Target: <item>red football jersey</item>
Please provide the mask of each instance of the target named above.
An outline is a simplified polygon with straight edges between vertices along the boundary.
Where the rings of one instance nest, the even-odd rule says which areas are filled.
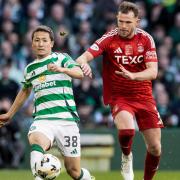
[[[150,80],[142,81],[133,81],[125,78],[119,75],[115,74],[115,70],[119,70],[119,64],[122,64],[125,68],[131,72],[140,72],[147,68],[145,64],[147,62],[157,62],[157,57],[155,45],[153,38],[146,32],[138,28],[136,29],[136,33],[132,39],[125,39],[121,38],[118,34],[118,28],[115,29],[110,31],[105,34],[92,45],[87,51],[91,53],[95,57],[100,56],[98,55],[103,55],[103,95],[105,104],[111,104],[114,100],[118,99],[139,100],[148,100],[153,99],[152,94],[152,84]]]

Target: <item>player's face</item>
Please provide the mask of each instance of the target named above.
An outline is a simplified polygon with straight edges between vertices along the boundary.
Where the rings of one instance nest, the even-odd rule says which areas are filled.
[[[51,54],[52,49],[54,42],[52,41],[51,40],[48,32],[40,31],[36,31],[38,32],[35,32],[33,37],[32,44],[32,48],[34,52],[38,59],[39,58],[43,58]]]
[[[133,37],[134,35],[135,28],[137,27],[139,20],[137,17],[135,17],[133,12],[131,11],[126,14],[119,12],[117,16],[117,22],[119,30],[119,35],[123,38],[127,38],[129,39]]]

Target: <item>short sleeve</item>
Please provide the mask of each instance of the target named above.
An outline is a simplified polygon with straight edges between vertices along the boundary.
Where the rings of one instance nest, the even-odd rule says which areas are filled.
[[[146,50],[144,55],[145,59],[144,57],[145,62],[157,62],[158,60],[156,50],[155,44],[153,39],[152,36],[151,37],[148,33],[146,44]]]
[[[94,42],[87,50],[89,52],[94,56],[92,57],[96,57],[102,54],[105,48],[106,42],[107,41],[101,41],[101,38],[103,38],[103,35],[102,37]]]
[[[63,53],[65,57],[62,61],[61,64],[62,67],[71,68],[75,67],[76,66],[81,66],[71,58],[68,54],[64,53]]]
[[[100,38],[95,41],[87,50],[89,52],[93,55],[94,58],[100,56],[98,55],[102,55],[105,50],[106,52],[107,47],[108,48],[111,41],[113,37],[117,35],[117,29],[116,29],[109,31],[106,33]]]
[[[26,89],[32,87],[32,82],[31,84],[30,80],[27,80],[27,68],[25,68],[24,73],[24,79],[21,83],[23,84],[23,89]]]

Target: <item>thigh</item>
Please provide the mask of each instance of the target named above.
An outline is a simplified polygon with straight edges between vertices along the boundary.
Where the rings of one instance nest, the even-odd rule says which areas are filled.
[[[28,137],[29,143],[31,146],[32,144],[36,144],[40,145],[43,149],[45,151],[49,149],[51,145],[51,143],[50,139],[48,139],[45,135],[40,132],[35,132],[31,133]]]
[[[143,136],[147,147],[158,146],[161,144],[161,129],[159,128],[151,128],[153,129],[149,129],[142,131]]]
[[[135,129],[134,121],[133,116],[132,114],[125,110],[121,111],[115,116],[114,122],[118,130],[119,129]]]
[[[47,121],[47,120],[45,121],[41,120],[43,121],[38,121],[32,122],[34,123],[30,126],[28,134],[29,143],[32,144],[37,144],[41,146],[44,150],[48,150],[52,145],[54,140],[54,136],[51,125],[51,122]]]
[[[55,140],[56,140],[57,145],[61,151],[62,155],[66,157],[80,157],[81,153],[80,144],[80,136],[79,129],[76,123],[74,122],[69,122],[69,124],[65,124],[65,125],[60,124],[55,128],[57,128]]]
[[[129,105],[124,102],[118,102],[116,105],[111,107],[111,110],[115,125],[116,125],[117,129],[133,129],[135,128],[134,121],[134,114],[133,110]]]
[[[156,128],[160,128],[164,127],[160,116],[158,111],[157,110],[155,103],[151,102],[138,102],[140,103],[136,103],[136,114],[135,114],[138,126],[141,132],[142,131],[147,129]]]

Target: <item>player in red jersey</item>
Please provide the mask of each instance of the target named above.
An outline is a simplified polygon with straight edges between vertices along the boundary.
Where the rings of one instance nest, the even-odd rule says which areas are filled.
[[[135,132],[134,119],[136,119],[139,129],[143,134],[147,150],[144,173],[144,180],[152,180],[155,173],[158,168],[161,152],[161,129],[163,125],[158,112],[156,106],[152,93],[152,87],[151,80],[156,78],[158,71],[157,55],[153,38],[146,32],[138,28],[137,28],[139,20],[139,10],[136,4],[124,1],[120,4],[117,16],[117,28],[105,34],[99,39],[85,52],[76,60],[80,63],[84,74],[91,77],[92,75],[91,69],[88,63],[96,57],[103,54],[103,95],[105,104],[109,104],[110,105],[115,124],[118,130],[118,138],[122,151],[122,175],[125,180],[133,180],[134,178],[132,161],[133,159],[131,149],[133,139]]]

